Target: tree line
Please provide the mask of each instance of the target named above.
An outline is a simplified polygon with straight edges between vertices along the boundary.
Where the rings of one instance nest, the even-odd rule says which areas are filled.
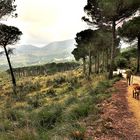
[[[84,74],[90,76],[92,72],[98,73],[106,71],[109,73],[108,77],[111,78],[113,77],[113,74],[115,58],[119,51],[119,45],[122,38],[130,42],[136,39],[137,43],[137,72],[140,72],[140,27],[139,29],[140,23],[140,0],[87,0],[87,3],[84,8],[86,15],[85,17],[82,17],[82,20],[86,22],[89,25],[90,29],[85,30],[76,34],[75,42],[76,40],[76,47],[72,53],[77,61],[82,59],[83,63],[83,70]],[[3,49],[9,66],[9,72],[10,72],[14,89],[15,89],[16,85],[16,81],[10,60],[9,54],[13,52],[7,47],[10,45],[14,45],[19,40],[22,33],[17,27],[10,26],[0,23],[0,45]],[[4,18],[8,16],[16,17],[18,15],[15,13],[16,9],[15,0],[0,0],[0,19]],[[0,54],[4,54],[2,51]]]
[[[66,62],[64,63],[50,63],[43,65],[33,66],[25,67],[13,68],[13,71],[16,77],[20,77],[21,79],[21,77],[34,76],[44,75],[53,74],[57,72],[62,72],[75,69],[76,68],[80,65],[80,64],[73,62]],[[7,73],[10,74],[10,70],[7,70]]]
[[[137,61],[137,72],[139,72],[140,70],[140,15],[140,1],[138,0],[104,0],[87,0],[87,4],[84,8],[84,10],[87,16],[81,18],[89,25],[89,29],[84,30],[76,34],[75,40],[76,44],[76,48],[74,49],[72,53],[77,61],[82,60],[83,62],[83,73],[89,76],[91,75],[91,73],[107,72],[109,73],[108,77],[111,78],[113,77],[113,71],[115,67],[115,59],[116,57],[119,53],[120,47],[119,49],[121,39],[129,41],[129,42],[133,40],[137,40],[138,44],[137,51],[138,56]]]

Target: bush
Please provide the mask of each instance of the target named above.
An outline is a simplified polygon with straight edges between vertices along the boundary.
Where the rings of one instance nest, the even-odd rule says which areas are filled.
[[[14,134],[11,134],[11,139],[8,140],[39,140],[40,139],[38,134],[37,134],[35,129],[31,128],[23,128],[21,129],[15,129]]]
[[[34,116],[36,116],[34,124],[36,126],[38,126],[38,128],[49,129],[55,128],[54,127],[59,120],[62,112],[62,105],[54,104],[55,105],[48,106],[44,108],[36,115]]]
[[[98,84],[95,88],[93,92],[96,94],[103,93],[104,93],[107,88],[111,87],[111,85],[110,81],[106,80],[107,81],[102,81],[98,83]]]
[[[70,96],[65,102],[64,104],[67,106],[69,106],[70,105],[78,102],[78,99],[76,97],[72,96]]]
[[[29,93],[35,91],[39,91],[41,88],[41,86],[39,82],[34,82],[36,83],[30,82],[26,82],[25,84],[21,83],[17,88],[17,93],[20,94],[21,97],[24,96]]]
[[[44,137],[45,137],[45,139],[47,134],[48,138],[47,136],[48,140],[54,140],[54,139],[58,140],[62,140],[66,139],[71,140],[75,140],[75,138],[79,140],[85,139],[84,138],[85,134],[85,130],[86,130],[82,125],[76,122],[73,122],[69,123],[62,123],[60,124],[52,130],[48,132]],[[77,137],[74,136],[75,132],[79,132],[80,135],[77,135]]]
[[[15,121],[19,120],[25,116],[24,111],[19,110],[15,109],[11,109],[13,108],[9,109],[8,109],[3,112],[4,115],[2,117],[11,121]]]
[[[80,102],[77,104],[70,105],[72,106],[68,108],[64,113],[62,119],[65,121],[70,121],[79,119],[79,118],[88,116],[88,115],[91,110],[89,109],[91,109],[89,103],[80,103]]]
[[[57,87],[57,86],[62,84],[66,82],[66,81],[65,77],[58,77],[54,79],[53,82],[55,87]]]
[[[41,98],[42,98],[41,94],[37,93],[35,96],[28,99],[28,104],[32,106],[33,108],[37,108],[41,106],[42,104]]]
[[[46,87],[51,86],[53,84],[53,80],[52,79],[48,79],[46,83]]]
[[[47,90],[45,95],[51,97],[56,97],[57,95],[56,96],[56,91],[52,88],[51,88]]]
[[[78,124],[75,124],[71,127],[73,127],[73,129],[70,134],[69,137],[74,140],[84,140],[85,138],[85,128]]]
[[[13,131],[14,130],[13,125],[11,121],[7,119],[4,119],[0,121],[0,132],[2,132]]]
[[[7,111],[3,112],[4,116],[2,116],[3,118],[1,119],[8,120],[5,122],[8,122],[8,126],[7,124],[8,128],[10,126],[12,129],[13,130],[16,128],[21,128],[26,126],[27,124],[27,120],[28,116],[27,112],[26,112],[22,110],[13,109],[9,110],[5,110]]]

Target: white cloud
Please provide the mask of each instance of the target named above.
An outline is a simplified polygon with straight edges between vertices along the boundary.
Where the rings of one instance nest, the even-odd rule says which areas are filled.
[[[76,37],[75,36],[75,34],[85,28],[86,24],[87,23],[81,22],[81,18],[84,14],[83,8],[86,4],[86,0],[36,0],[16,0],[17,6],[17,12],[19,16],[15,19],[10,19],[8,20],[9,24],[11,24],[20,28],[23,32],[24,33],[21,42],[23,44],[29,44],[27,43],[34,44],[45,44],[52,41],[59,40],[63,40]]]

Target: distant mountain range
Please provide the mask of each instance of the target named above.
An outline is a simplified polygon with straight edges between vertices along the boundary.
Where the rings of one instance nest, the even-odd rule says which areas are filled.
[[[73,55],[71,53],[74,48],[75,48],[74,44],[74,40],[64,40],[66,41],[61,41],[53,42],[45,46],[40,48],[32,45],[27,45],[17,46],[14,51],[14,55],[10,56],[12,65],[15,67],[19,67],[33,65],[37,65],[52,62],[61,62],[70,61],[74,59]],[[0,69],[7,68],[7,61],[5,57],[6,56],[0,56]]]

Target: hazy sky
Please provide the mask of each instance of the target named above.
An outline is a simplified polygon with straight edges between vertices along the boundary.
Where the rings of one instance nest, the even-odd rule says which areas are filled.
[[[75,37],[75,34],[83,29],[85,29],[86,25],[81,19],[81,18],[84,14],[83,8],[86,4],[86,0],[16,0],[17,6],[17,8],[18,18],[14,18],[12,19],[8,18],[8,20],[4,22],[16,26],[23,32],[23,35],[20,42],[22,44],[27,44],[40,45],[48,44],[49,42],[62,40],[71,39]]]

